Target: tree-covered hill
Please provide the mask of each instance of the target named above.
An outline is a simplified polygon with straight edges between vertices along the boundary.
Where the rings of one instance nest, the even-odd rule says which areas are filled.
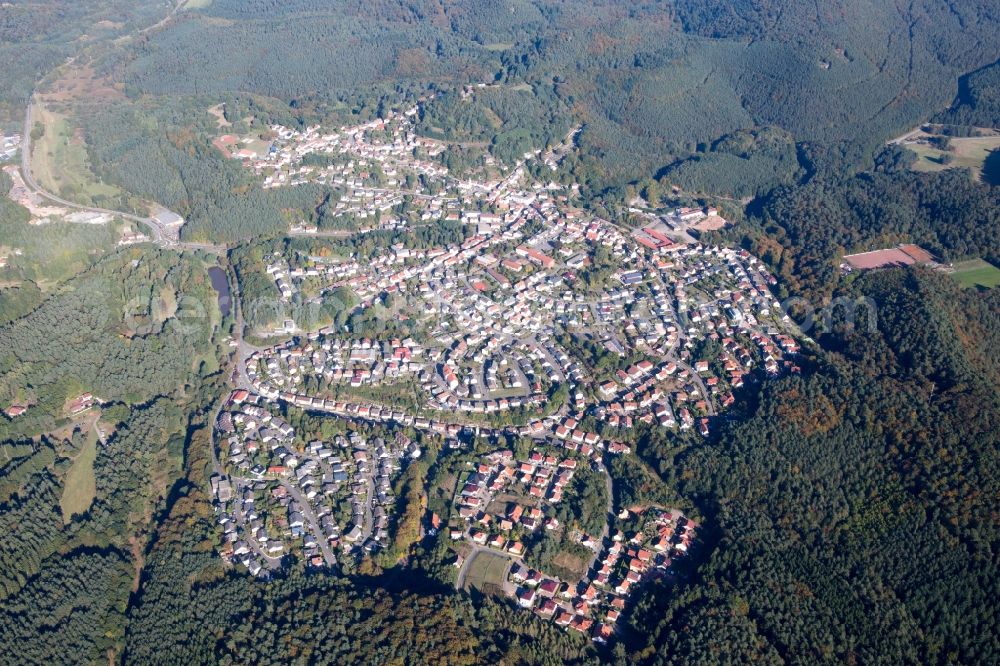
[[[956,125],[987,127],[1000,127],[1000,61],[976,71],[960,79],[958,94],[951,108],[935,117],[934,121]]]
[[[14,123],[23,117],[24,105],[37,82],[58,64],[77,53],[82,46],[131,33],[154,22],[169,11],[171,3],[164,0],[137,2],[130,0],[81,0],[70,2],[43,0],[38,2],[6,2],[0,15],[0,60],[4,65],[0,70],[0,123]]]
[[[854,285],[855,292],[872,298],[877,306],[877,330],[861,326],[832,333],[823,342],[834,351],[822,354],[818,372],[765,386],[759,405],[747,421],[726,425],[714,443],[687,456],[682,462],[685,491],[702,499],[717,529],[715,551],[694,575],[686,590],[673,598],[651,591],[636,619],[648,636],[638,653],[656,663],[729,663],[751,659],[795,663],[993,663],[998,652],[996,596],[1000,588],[996,499],[1000,487],[999,398],[996,387],[998,331],[996,291],[985,297],[962,291],[946,276],[922,270],[900,269],[870,275]]]
[[[30,313],[0,328],[0,401],[6,406],[16,403],[29,406],[27,412],[14,420],[0,420],[0,438],[31,436],[52,429],[64,416],[63,403],[86,391],[108,401],[140,404],[180,388],[195,369],[196,360],[207,351],[218,316],[204,261],[182,259],[172,253],[133,249],[114,254],[68,284]]]
[[[124,79],[133,91],[152,94],[253,92],[316,108],[356,103],[358,94],[376,99],[389,93],[483,82],[528,83],[543,100],[554,92],[563,114],[586,123],[584,141],[600,159],[591,164],[603,186],[640,178],[729,133],[775,125],[809,146],[810,158],[819,165],[859,164],[876,144],[926,118],[953,100],[959,76],[995,61],[1000,52],[994,36],[999,18],[991,3],[978,0],[900,4],[846,0],[822,8],[787,2],[548,2],[543,0],[497,3],[422,2],[339,3],[336,7],[308,2],[214,2],[205,9],[184,13],[180,21],[138,43],[126,61]],[[551,111],[522,114],[520,127],[537,136],[550,122]],[[474,121],[481,131],[499,133],[487,120]],[[455,125],[456,137],[470,129],[466,122]]]
[[[782,279],[781,288],[785,295],[803,296],[817,302],[830,295],[840,280],[839,259],[845,254],[889,247],[901,242],[913,242],[921,245],[946,262],[966,257],[996,258],[1000,252],[1000,190],[974,182],[966,170],[953,170],[930,174],[917,173],[894,168],[843,178],[818,178],[805,185],[778,188],[756,203],[750,220],[760,228],[751,232],[755,252],[774,265]]]
[[[0,417],[0,571],[0,624],[0,663],[20,664],[116,662],[124,646],[126,608],[141,571],[145,544],[185,462],[190,429],[222,392],[215,338],[221,323],[202,258],[133,247],[108,256],[57,289],[28,313],[0,327],[2,403],[27,405],[27,411],[16,418]],[[79,510],[66,511],[72,470],[83,463],[84,446],[97,449],[84,474],[91,478],[91,495]],[[91,392],[103,402],[81,413],[69,414],[66,401]]]
[[[364,121],[430,93],[419,128],[427,135],[489,152],[508,165],[526,151],[558,142],[570,126],[581,125],[577,150],[551,178],[580,184],[585,198],[623,192],[624,186],[654,175],[690,194],[754,197],[817,175],[832,176],[866,167],[883,142],[933,116],[957,97],[956,123],[989,115],[990,66],[1000,55],[994,36],[998,20],[988,2],[961,0],[952,9],[934,2],[904,6],[857,0],[813,11],[800,3],[599,3],[532,1],[452,3],[435,0],[325,3],[220,1],[185,8],[161,28],[126,42],[87,50],[87,66],[128,94],[128,99],[70,98],[63,105],[79,126],[98,177],[128,193],[114,205],[132,211],[149,199],[181,212],[189,222],[184,233],[191,239],[239,240],[287,229],[288,217],[309,218],[326,193],[307,188],[300,192],[260,192],[248,172],[222,157],[210,142],[220,130],[205,109],[224,101],[229,122],[251,119],[254,132],[273,122],[300,126],[322,122],[330,126]],[[468,83],[489,85],[462,94]]]

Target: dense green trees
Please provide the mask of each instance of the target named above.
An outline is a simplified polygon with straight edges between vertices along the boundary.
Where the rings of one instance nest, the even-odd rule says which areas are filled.
[[[828,296],[837,282],[839,258],[844,254],[882,248],[901,242],[915,242],[946,261],[971,256],[997,257],[997,238],[1000,231],[1000,195],[996,189],[973,182],[966,170],[951,170],[934,174],[922,174],[896,170],[861,175],[844,179],[817,179],[804,186],[780,188],[763,200],[754,214],[764,233],[754,236],[753,248],[756,254],[776,266],[785,292],[806,296],[819,303],[818,297]]]
[[[26,314],[35,308],[43,298],[41,290],[32,282],[24,282],[16,286],[7,287],[0,292],[0,325],[6,324]]]
[[[171,451],[170,442],[183,439],[186,420],[174,399],[163,398],[131,409],[99,451],[94,467],[98,490],[92,508],[65,524],[59,508],[65,465],[53,460],[51,444],[40,448],[16,466],[18,470],[28,465],[37,470],[29,476],[13,476],[9,465],[3,468],[5,484],[16,483],[18,487],[0,501],[0,525],[7,536],[0,547],[0,560],[4,571],[0,593],[3,603],[0,619],[7,629],[0,638],[0,646],[4,655],[17,656],[17,663],[43,663],[53,659],[83,663],[105,660],[119,650],[124,636],[124,610],[137,575],[136,548],[140,548],[157,499],[165,496],[167,479],[178,476],[182,451]],[[198,410],[189,404],[186,408],[197,417]],[[104,416],[113,422],[111,409]]]
[[[775,130],[738,132],[727,136],[714,143],[709,150],[669,167],[662,178],[667,184],[679,186],[685,192],[700,192],[709,197],[722,194],[727,194],[738,197],[751,197],[765,194],[779,185],[791,185],[804,174],[791,135]]]
[[[474,63],[487,51],[418,16],[419,8],[393,3],[381,3],[382,12],[367,3],[349,2],[331,10],[316,7],[314,3],[249,3],[214,2],[211,6],[138,45],[136,57],[128,66],[126,82],[138,91],[158,93],[251,91],[291,100],[326,90],[335,93],[379,84],[392,85],[448,77]],[[240,46],[252,42],[269,50],[267,59]],[[204,65],[217,62],[219,53],[225,53],[226,71]],[[169,68],[161,66],[165,59],[173,62]]]
[[[418,127],[420,133],[436,138],[476,145],[481,153],[485,148],[503,163],[510,165],[521,159],[524,153],[559,142],[570,128],[569,112],[550,87],[507,84],[474,89],[470,95],[464,96],[457,90],[443,93],[425,106]]]
[[[8,405],[17,400],[34,406],[16,420],[0,420],[0,438],[45,431],[61,416],[64,401],[88,390],[106,400],[140,403],[175,390],[189,375],[198,350],[205,348],[211,335],[215,299],[202,262],[181,259],[174,253],[132,249],[105,259],[73,282],[73,289],[59,292],[29,314],[0,328],[0,374],[0,399]]]
[[[1000,126],[1000,63],[995,63],[960,78],[958,94],[951,108],[937,115],[934,121],[963,126],[994,127]]]
[[[757,656],[800,662],[932,662],[993,660],[999,647],[993,631],[997,609],[989,600],[1000,588],[996,557],[998,526],[992,500],[998,489],[998,401],[996,392],[997,294],[964,293],[947,276],[920,269],[899,269],[866,276],[852,287],[878,302],[878,329],[838,327],[822,340],[830,349],[817,373],[764,385],[759,407],[744,421],[725,422],[714,443],[691,450],[680,460],[683,491],[709,511],[707,542],[713,550],[689,586],[676,597],[664,600],[651,590],[634,618],[639,632],[649,632],[637,654],[670,663],[722,663]]]
[[[57,661],[64,663],[86,663],[107,662],[115,645],[122,639],[125,608],[134,571],[127,555],[115,549],[82,548],[58,556],[60,561],[46,568],[22,591],[4,600],[2,614],[5,630],[0,641],[4,663],[43,663]]]
[[[205,418],[204,409],[220,396],[219,375],[204,372],[213,364],[196,362],[216,351],[211,345],[218,316],[203,262],[194,256],[132,248],[105,259],[61,287],[30,313],[0,327],[3,401],[19,400],[30,405],[26,414],[0,422],[0,526],[5,536],[0,549],[0,623],[6,628],[0,637],[2,663],[103,662],[118,660],[124,643],[125,613],[153,518],[185,463],[203,469],[205,447],[194,456],[185,445],[194,425]],[[83,444],[83,433],[65,414],[65,401],[88,390],[106,401],[99,412],[77,418],[89,428],[100,427],[104,434],[94,461],[95,496],[87,511],[64,517],[60,507],[68,472]],[[89,418],[99,416],[100,426]]]
[[[312,211],[321,203],[329,189],[314,185],[267,190],[262,189],[257,175],[237,161],[225,158],[210,142],[217,130],[212,116],[205,111],[211,103],[199,104],[196,98],[185,102],[124,104],[81,113],[91,159],[102,179],[118,184],[129,192],[168,207],[182,214],[188,220],[181,231],[187,239],[232,241],[285,232],[290,226],[289,211]],[[124,210],[137,208],[139,202],[130,199],[116,202]],[[268,111],[251,104],[248,110]]]
[[[52,554],[58,546],[57,538],[61,529],[62,521],[58,505],[60,490],[58,483],[48,471],[43,470],[23,480],[23,490],[13,497],[7,497],[0,507],[0,525],[10,537],[0,544],[0,561],[4,573],[2,581],[2,596],[7,596],[19,590],[39,570],[42,560]]]

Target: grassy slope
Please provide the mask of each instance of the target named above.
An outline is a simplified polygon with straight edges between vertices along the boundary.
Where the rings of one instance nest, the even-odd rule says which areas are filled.
[[[38,183],[50,191],[85,204],[99,203],[94,198],[118,196],[120,192],[116,187],[99,182],[92,172],[89,163],[85,142],[65,116],[40,105],[35,110],[35,120],[45,126],[45,133],[32,147],[32,171]]]
[[[85,512],[90,506],[96,494],[96,480],[94,472],[94,462],[97,456],[97,430],[95,421],[87,436],[87,440],[65,477],[63,494],[60,503],[62,511],[64,522],[69,522],[73,515]]]
[[[481,590],[487,585],[503,585],[503,575],[506,569],[508,558],[501,555],[484,552],[480,552],[472,563],[466,576],[465,583],[466,589],[473,588]]]
[[[1000,285],[1000,268],[980,259],[955,263],[955,271],[953,276],[964,288],[977,287],[993,288]]]
[[[918,159],[912,167],[915,171],[931,172],[943,170],[949,168],[969,168],[977,178],[981,174],[984,162],[991,151],[1000,148],[1000,137],[972,137],[970,138],[955,138],[951,139],[953,161],[949,164],[944,164],[939,161],[947,153],[928,145],[911,145],[906,147],[918,155]]]

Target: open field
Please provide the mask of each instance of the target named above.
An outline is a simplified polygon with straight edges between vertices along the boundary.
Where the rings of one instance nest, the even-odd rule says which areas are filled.
[[[989,289],[1000,285],[1000,268],[980,259],[956,263],[954,266],[955,270],[953,276],[960,283],[963,288],[980,287]]]
[[[440,475],[437,483],[434,488],[433,498],[441,499],[448,503],[455,494],[458,480],[458,475],[454,473],[448,472]]]
[[[269,149],[272,143],[255,138],[247,141],[243,146],[243,148],[253,151],[256,155],[262,156],[267,155]]]
[[[208,108],[208,113],[216,118],[218,127],[222,128],[231,126],[231,123],[225,119],[223,104],[221,103]]]
[[[98,73],[90,63],[74,61],[59,68],[58,75],[51,83],[38,93],[37,99],[51,108],[58,109],[62,105],[70,103],[93,104],[102,104],[114,101],[124,101],[126,97],[107,74]]]
[[[90,506],[96,494],[96,481],[94,473],[94,464],[97,454],[97,430],[96,426],[90,429],[83,447],[66,474],[64,488],[60,504],[64,522],[69,522],[73,515],[85,512]]]
[[[479,552],[472,563],[465,579],[465,589],[473,588],[485,592],[490,591],[490,587],[502,588],[509,561],[507,557],[487,552]]]
[[[552,572],[566,580],[575,580],[580,578],[586,574],[588,562],[576,554],[566,551],[561,551],[554,556],[552,560]]]
[[[116,197],[121,193],[117,188],[98,182],[90,168],[86,147],[81,133],[69,123],[66,116],[49,110],[42,105],[37,105],[34,111],[36,123],[41,123],[45,128],[43,136],[32,145],[32,172],[39,184],[46,189],[68,199],[90,205],[100,205],[105,198]]]
[[[940,171],[951,168],[962,167],[971,169],[977,177],[981,176],[984,163],[991,152],[1000,149],[1000,136],[951,138],[952,151],[943,151],[927,144],[907,144],[905,147],[915,152],[918,158],[911,168],[916,171],[929,172]],[[952,161],[946,164],[941,161],[944,156],[951,154]]]

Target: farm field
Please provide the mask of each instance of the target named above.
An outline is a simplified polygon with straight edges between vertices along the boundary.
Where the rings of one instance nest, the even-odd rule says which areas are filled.
[[[97,430],[96,423],[89,432],[85,443],[66,475],[63,493],[60,504],[64,522],[69,522],[73,515],[83,513],[89,508],[96,494],[96,481],[94,473],[94,464],[97,454]]]
[[[98,182],[90,168],[86,147],[82,136],[78,130],[74,129],[65,116],[38,105],[34,111],[34,120],[45,127],[44,135],[32,145],[32,172],[39,184],[48,190],[68,199],[89,205],[101,205],[104,199],[120,196],[120,192],[116,187]]]
[[[953,277],[960,283],[963,288],[980,287],[989,289],[1000,285],[1000,269],[982,259],[974,260],[956,263]]]
[[[918,158],[912,167],[914,171],[929,172],[941,171],[952,168],[969,168],[977,177],[981,176],[984,163],[991,152],[1000,148],[1000,136],[985,137],[951,138],[951,145],[953,149],[949,152],[940,150],[929,145],[921,144],[907,144],[906,147],[916,153]],[[953,158],[950,163],[945,164],[940,161],[945,154],[951,154]]]
[[[499,591],[503,585],[509,561],[508,557],[486,552],[479,552],[472,563],[465,579],[465,589],[474,588],[483,592]]]

